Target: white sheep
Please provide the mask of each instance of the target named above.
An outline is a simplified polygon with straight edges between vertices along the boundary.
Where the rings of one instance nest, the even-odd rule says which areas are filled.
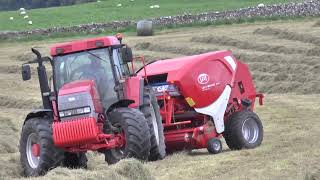
[[[29,17],[30,16],[26,15],[25,14],[24,19],[28,19]]]
[[[266,6],[262,3],[261,3],[257,5],[259,6],[257,7],[262,8]]]
[[[20,8],[19,11],[25,11],[25,8]]]
[[[10,17],[10,20],[14,20],[14,18],[12,17]]]
[[[160,6],[159,5],[155,5],[152,7],[156,8],[160,8]]]
[[[21,11],[20,13],[21,15],[25,15],[26,13],[26,11]]]
[[[121,7],[122,5],[120,2],[118,5],[117,3],[117,7]]]
[[[153,9],[154,7],[155,6],[151,5],[150,8]]]
[[[31,25],[34,23],[30,20],[29,22],[28,20],[28,24]]]

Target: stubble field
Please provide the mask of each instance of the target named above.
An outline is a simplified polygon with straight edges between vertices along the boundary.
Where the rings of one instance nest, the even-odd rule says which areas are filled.
[[[154,60],[196,54],[216,50],[228,49],[244,62],[248,64],[253,75],[258,91],[266,94],[266,101],[265,105],[256,109],[264,125],[265,136],[262,146],[252,150],[230,151],[225,144],[223,153],[216,155],[209,155],[206,150],[198,150],[191,153],[182,152],[168,156],[165,160],[155,162],[141,163],[135,160],[125,160],[114,166],[109,166],[104,163],[102,155],[89,153],[89,170],[71,170],[63,168],[54,169],[41,179],[100,179],[108,177],[112,179],[289,179],[320,178],[320,58],[320,33],[319,19],[307,19],[296,21],[282,21],[220,26],[216,27],[186,28],[162,31],[151,37],[143,37],[130,36],[125,38],[125,42],[132,46],[137,54],[144,54],[148,60]],[[20,67],[22,63],[34,57],[29,53],[30,47],[37,47],[48,54],[48,46],[59,40],[51,40],[47,42],[24,42],[4,43],[0,44],[0,164],[0,179],[22,178],[19,162],[18,142],[23,119],[30,110],[39,106],[40,102],[39,90],[35,72],[32,81],[26,82],[21,81]]]

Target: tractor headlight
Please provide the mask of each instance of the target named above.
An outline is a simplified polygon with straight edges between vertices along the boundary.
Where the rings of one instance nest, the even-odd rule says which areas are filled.
[[[91,109],[88,105],[87,107],[84,107],[72,109],[60,111],[59,114],[60,118],[72,116],[86,114],[91,113]]]

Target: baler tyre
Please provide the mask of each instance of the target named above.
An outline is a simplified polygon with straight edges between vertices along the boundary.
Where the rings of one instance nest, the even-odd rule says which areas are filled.
[[[86,169],[87,167],[87,160],[86,153],[84,152],[75,153],[65,152],[64,155],[63,166],[69,168],[74,169],[83,168],[81,169]]]
[[[140,109],[143,113],[144,114],[149,126],[151,138],[150,137],[151,147],[150,154],[148,159],[151,161],[161,160],[165,158],[166,154],[166,150],[164,132],[161,115],[160,114],[160,110],[159,106],[157,102],[157,99],[153,92],[150,88],[146,87],[144,90],[144,95],[143,104],[140,108]]]
[[[20,161],[22,166],[23,172],[25,176],[38,176],[46,174],[48,170],[52,169],[60,165],[61,165],[64,156],[62,150],[55,147],[54,145],[52,133],[52,126],[51,119],[47,118],[42,118],[32,118],[25,122],[22,129],[19,148],[20,154]]]
[[[226,124],[226,130],[224,134],[224,137],[228,146],[231,150],[237,150],[245,148],[246,149],[250,149],[254,148],[258,146],[262,143],[263,137],[263,127],[261,121],[257,115],[253,112],[248,110],[244,110],[244,111],[237,112],[235,113],[231,116]]]
[[[150,137],[149,128],[146,120],[144,116],[140,111],[136,109],[120,107],[115,109],[109,113],[108,118],[111,122],[113,126],[118,127],[124,134],[125,138],[125,142],[126,142],[124,146],[120,148],[108,150],[105,151],[105,160],[109,164],[114,164],[124,158],[128,158],[132,157],[143,161],[148,159],[150,151]]]
[[[216,138],[212,138],[208,140],[207,145],[207,149],[209,153],[213,154],[217,154],[221,152],[222,152],[222,144],[220,140]]]

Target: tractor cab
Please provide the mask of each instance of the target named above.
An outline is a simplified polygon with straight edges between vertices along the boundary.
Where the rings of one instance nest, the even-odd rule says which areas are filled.
[[[96,97],[100,100],[104,109],[108,109],[112,104],[117,102],[123,96],[120,91],[116,91],[116,87],[120,85],[121,80],[130,75],[130,74],[127,62],[130,61],[130,57],[126,59],[122,59],[129,56],[120,54],[131,50],[123,45],[121,45],[119,40],[115,37],[104,37],[100,38],[96,38],[56,45],[51,48],[51,54],[53,58],[54,83],[55,91],[58,92],[58,98],[61,98],[68,90],[68,88],[73,92],[75,86],[70,86],[70,83],[75,84],[79,87],[86,84],[89,85],[92,81],[98,93]],[[68,101],[61,100],[64,104]],[[74,107],[62,107],[69,109]],[[72,87],[73,90],[69,88]]]

